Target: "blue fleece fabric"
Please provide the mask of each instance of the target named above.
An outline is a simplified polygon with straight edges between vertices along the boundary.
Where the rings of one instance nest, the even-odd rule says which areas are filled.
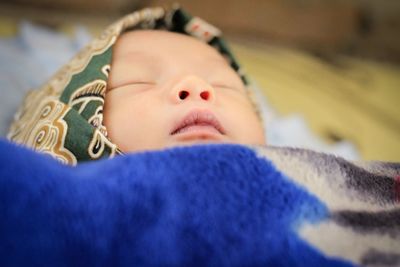
[[[72,167],[62,165],[51,158],[0,140],[0,266],[275,266],[353,266],[344,260],[329,258],[300,238],[295,231],[303,224],[320,222],[329,215],[323,203],[278,171],[271,163],[257,157],[252,150],[242,146],[232,145],[212,145],[170,149],[165,151],[134,154],[123,156],[109,160],[87,163]]]

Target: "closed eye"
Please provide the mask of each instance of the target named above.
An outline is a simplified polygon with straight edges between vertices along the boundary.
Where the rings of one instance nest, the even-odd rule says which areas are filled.
[[[232,85],[224,84],[210,84],[215,88],[221,88],[225,89],[238,90],[243,90],[241,89],[240,88],[240,87]]]
[[[155,82],[147,81],[133,81],[129,82],[123,83],[119,85],[117,86],[120,87],[130,85],[155,85]]]
[[[211,85],[214,87],[227,88],[234,88],[232,86],[225,84],[224,84],[215,83]]]
[[[134,81],[132,82],[127,82],[119,84],[115,86],[109,88],[108,91],[109,91],[113,90],[130,86],[153,86],[157,84],[155,82],[145,81]]]

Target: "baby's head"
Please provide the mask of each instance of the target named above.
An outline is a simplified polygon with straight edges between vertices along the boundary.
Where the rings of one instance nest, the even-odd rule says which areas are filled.
[[[159,30],[138,30],[128,32],[120,36],[113,48],[113,56],[107,88],[104,110],[104,123],[108,131],[109,138],[124,152],[151,150],[200,143],[232,143],[258,145],[266,144],[262,124],[249,97],[247,89],[238,75],[229,65],[223,56],[214,48],[194,38],[182,34]]]
[[[75,165],[80,162],[112,157],[128,152],[155,150],[177,146],[201,143],[230,143],[260,145],[265,144],[262,123],[254,104],[246,80],[241,71],[240,67],[226,45],[220,30],[197,17],[192,16],[177,6],[170,10],[156,7],[139,10],[125,16],[105,29],[99,37],[94,39],[64,66],[44,85],[28,94],[18,111],[8,133],[8,138],[13,141],[50,155],[62,162]]]

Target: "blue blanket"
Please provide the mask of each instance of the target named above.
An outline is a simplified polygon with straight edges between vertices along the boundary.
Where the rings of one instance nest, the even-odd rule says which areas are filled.
[[[379,255],[373,258],[368,246],[358,259],[325,247],[315,236],[324,236],[320,226],[329,223],[350,230],[355,228],[333,211],[332,206],[300,178],[290,177],[281,167],[276,155],[281,155],[282,162],[288,162],[288,152],[272,149],[268,160],[259,150],[237,145],[206,145],[127,155],[108,160],[81,164],[75,167],[63,165],[51,158],[4,141],[0,141],[0,266],[291,266],[353,266],[388,260],[383,254],[393,256],[389,260],[395,266],[399,263],[396,252],[376,248],[372,251]],[[388,224],[391,231],[399,230],[399,226]],[[398,200],[394,200],[390,209],[398,206]],[[390,171],[399,170],[398,165],[393,165]],[[400,216],[395,214],[392,220],[397,221]],[[360,235],[369,234],[368,229]],[[393,242],[399,242],[398,235]]]

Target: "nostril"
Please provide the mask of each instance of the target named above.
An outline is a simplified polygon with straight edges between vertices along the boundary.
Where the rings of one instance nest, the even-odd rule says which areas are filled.
[[[208,100],[209,99],[209,95],[210,95],[208,91],[204,91],[200,93],[201,98],[205,100]]]
[[[179,93],[179,97],[182,101],[183,100],[188,96],[189,96],[189,92],[185,91],[180,91]]]

